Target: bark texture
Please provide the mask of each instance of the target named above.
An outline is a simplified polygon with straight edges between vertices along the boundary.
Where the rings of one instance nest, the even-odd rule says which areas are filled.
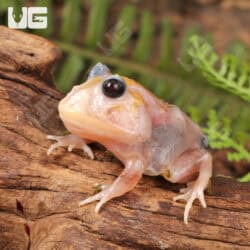
[[[216,177],[212,179],[211,187],[206,197],[208,208],[204,210],[197,201],[191,211],[189,224],[184,226],[183,219],[184,204],[172,202],[172,198],[178,191],[181,186],[170,184],[161,178],[143,177],[135,189],[123,197],[112,200],[106,204],[97,216],[94,212],[94,203],[79,209],[78,201],[94,193],[94,184],[110,184],[122,170],[121,164],[104,150],[94,146],[95,160],[90,160],[80,151],[67,152],[63,149],[58,149],[48,158],[45,152],[51,143],[46,138],[46,134],[62,134],[65,130],[60,121],[57,112],[57,103],[63,96],[50,87],[47,83],[52,80],[50,70],[54,63],[60,57],[60,52],[56,46],[42,38],[28,34],[0,27],[0,240],[0,249],[116,249],[250,249],[250,184],[240,184],[229,178]]]

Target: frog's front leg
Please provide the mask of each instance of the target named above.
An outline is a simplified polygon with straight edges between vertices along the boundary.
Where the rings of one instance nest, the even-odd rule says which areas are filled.
[[[121,196],[134,188],[139,181],[143,173],[144,169],[142,161],[137,159],[138,160],[131,160],[126,164],[125,168],[119,177],[114,181],[112,185],[108,186],[103,190],[99,193],[84,200],[79,203],[79,207],[95,201],[100,200],[99,201],[95,208],[95,212],[98,213],[103,204],[115,197],[117,197]]]
[[[57,142],[51,145],[48,150],[47,153],[49,155],[51,154],[53,150],[59,147],[67,147],[69,152],[70,152],[75,148],[81,149],[92,159],[94,159],[94,155],[90,147],[86,144],[89,142],[73,134],[68,134],[70,135],[61,136],[47,135],[47,137],[48,139],[57,141]]]
[[[184,221],[186,225],[188,222],[188,216],[193,203],[195,199],[199,199],[199,200],[201,204],[205,209],[206,205],[206,204],[204,196],[204,191],[206,188],[208,184],[212,174],[212,159],[211,155],[207,152],[202,156],[195,162],[193,164],[199,167],[198,168],[199,173],[198,177],[195,182],[191,182],[186,186],[188,187],[180,190],[182,194],[175,197],[174,196],[174,201],[181,200],[186,200],[186,204],[184,214]]]

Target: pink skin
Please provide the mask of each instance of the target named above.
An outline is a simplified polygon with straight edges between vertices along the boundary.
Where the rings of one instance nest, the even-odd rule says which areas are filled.
[[[99,193],[84,200],[80,202],[80,206],[90,203],[94,201],[100,200],[98,204],[96,205],[95,212],[98,213],[102,205],[112,198],[120,196],[134,188],[142,176],[143,172],[143,166],[141,161],[139,160],[129,160],[125,168],[119,177],[114,181],[112,185],[106,188]]]
[[[204,137],[199,127],[188,118],[178,107],[162,102],[139,84],[128,78],[111,75],[107,68],[101,64],[97,64],[92,70],[86,83],[76,86],[59,104],[59,114],[66,127],[73,135],[68,135],[64,137],[57,137],[49,136],[49,139],[57,140],[57,143],[52,145],[48,151],[49,154],[57,147],[68,146],[71,151],[74,147],[81,148],[93,159],[93,153],[87,145],[88,141],[95,141],[102,144],[124,163],[125,168],[121,174],[114,182],[99,193],[80,202],[81,206],[98,200],[95,211],[98,213],[101,207],[110,199],[123,195],[134,188],[143,174],[155,176],[160,174],[169,181],[176,183],[188,183],[188,187],[179,191],[183,193],[175,197],[174,201],[182,199],[186,201],[184,216],[184,222],[188,223],[188,215],[195,199],[199,199],[202,206],[206,207],[204,196],[204,191],[212,174],[212,157],[201,142]],[[104,95],[102,91],[102,82],[109,77],[121,78],[126,84],[126,92],[118,98],[111,98]]]

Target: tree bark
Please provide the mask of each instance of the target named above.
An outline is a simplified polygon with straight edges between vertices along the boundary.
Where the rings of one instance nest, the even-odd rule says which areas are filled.
[[[208,208],[203,209],[197,201],[192,207],[188,226],[183,223],[184,203],[174,203],[172,199],[178,191],[181,186],[168,183],[160,177],[144,177],[133,191],[106,204],[97,216],[94,212],[95,203],[79,208],[78,201],[94,193],[94,184],[109,184],[118,176],[122,169],[121,164],[104,150],[94,146],[95,160],[90,160],[80,151],[75,150],[70,153],[63,149],[58,149],[50,156],[45,155],[50,143],[46,138],[46,134],[62,134],[65,130],[58,116],[57,109],[57,103],[63,96],[47,84],[52,81],[50,69],[60,56],[60,52],[57,47],[43,38],[18,31],[0,27],[0,240],[0,249],[136,249],[250,249],[250,184],[237,183],[233,179],[218,177],[212,179],[211,186],[206,197]]]

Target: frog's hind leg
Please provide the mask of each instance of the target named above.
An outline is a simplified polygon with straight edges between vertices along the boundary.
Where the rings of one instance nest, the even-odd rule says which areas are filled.
[[[95,212],[98,213],[103,204],[104,204],[111,199],[115,197],[118,197],[124,194],[133,189],[140,179],[143,173],[144,168],[142,162],[139,160],[133,160],[129,161],[125,168],[119,177],[115,180],[111,186],[109,186],[103,190],[99,193],[84,200],[79,203],[79,207],[95,201],[100,200],[99,201],[95,208]]]
[[[180,190],[181,194],[175,197],[174,196],[174,201],[181,200],[186,200],[186,204],[184,214],[184,221],[186,225],[188,222],[188,216],[193,203],[195,199],[199,199],[199,200],[201,204],[205,209],[206,205],[206,204],[204,196],[204,191],[206,188],[209,182],[210,178],[212,174],[212,158],[211,156],[208,152],[202,156],[195,164],[199,164],[199,174],[197,180],[188,184],[186,188]]]

